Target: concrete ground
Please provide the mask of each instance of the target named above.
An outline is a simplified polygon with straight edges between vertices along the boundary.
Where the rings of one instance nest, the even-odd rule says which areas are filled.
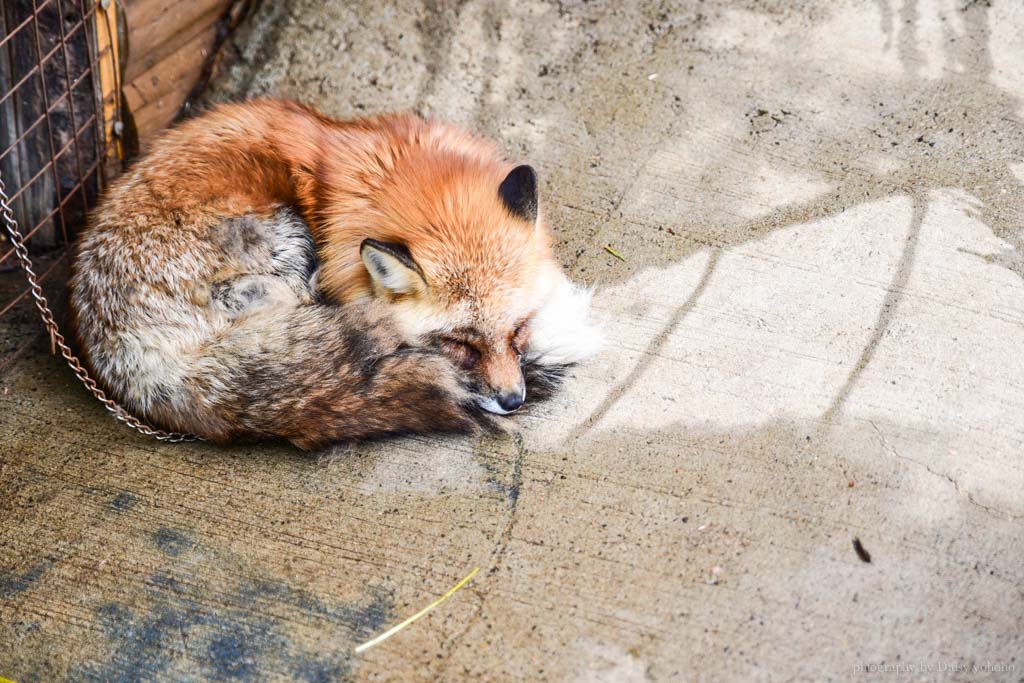
[[[39,343],[0,377],[0,675],[23,681],[100,679],[669,681],[674,680],[1023,680],[1024,664],[1024,6],[1014,0],[599,2],[296,2],[266,4],[235,39],[241,59],[214,84],[213,100],[268,93],[302,99],[340,118],[407,107],[460,123],[503,142],[512,158],[535,164],[562,261],[577,280],[598,284],[596,307],[609,335],[605,352],[575,372],[561,396],[517,419],[514,434],[482,438],[419,438],[345,447],[312,457],[284,448],[154,444],[115,424]],[[430,603],[477,565],[477,578],[429,616],[360,656],[355,646]],[[853,549],[857,537],[871,558],[866,564]]]

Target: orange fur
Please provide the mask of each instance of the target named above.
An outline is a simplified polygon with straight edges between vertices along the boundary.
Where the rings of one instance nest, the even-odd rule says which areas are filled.
[[[221,106],[162,135],[140,161],[110,187],[76,246],[70,297],[78,339],[99,381],[126,407],[161,425],[221,440],[282,436],[302,446],[409,431],[470,429],[480,418],[479,408],[503,414],[517,409],[525,398],[525,370],[541,393],[553,390],[566,367],[593,346],[591,328],[584,322],[590,295],[569,283],[553,258],[550,234],[539,215],[536,176],[527,165],[512,169],[493,145],[450,126],[402,114],[341,123],[293,102],[269,100]]]
[[[553,260],[549,230],[510,216],[495,191],[511,167],[493,144],[446,124],[403,113],[350,121],[333,120],[304,105],[282,100],[258,100],[221,106],[162,135],[147,158],[144,176],[154,204],[173,204],[177,211],[223,216],[270,212],[282,203],[295,206],[314,232],[323,266],[320,286],[333,300],[346,301],[369,292],[369,280],[358,259],[359,244],[366,238],[406,244],[432,284],[450,281],[447,297],[471,294],[479,301],[492,301],[502,280],[523,281]]]
[[[428,285],[423,295],[396,302],[397,315],[411,333],[426,329],[472,330],[480,338],[481,361],[478,370],[482,383],[497,391],[508,391],[522,383],[517,354],[508,343],[517,325],[534,314],[561,273],[553,258],[550,233],[540,218],[534,225],[509,212],[496,190],[511,168],[494,145],[446,124],[403,113],[353,121],[336,121],[294,102],[265,100],[222,106],[165,134],[148,158],[144,175],[155,205],[172,204],[188,225],[201,225],[226,216],[268,212],[282,204],[294,206],[312,230],[321,264],[318,287],[327,298],[342,303],[372,294],[370,279],[359,257],[360,244],[367,238],[406,245]]]
[[[360,260],[360,245],[367,238],[406,246],[427,285],[418,295],[395,298],[395,314],[407,334],[449,332],[464,340],[470,331],[482,358],[475,370],[485,394],[521,390],[520,352],[510,343],[516,328],[536,313],[562,275],[553,257],[550,233],[542,218],[530,223],[507,209],[497,190],[512,167],[493,144],[446,124],[402,113],[352,121],[336,121],[300,104],[275,99],[221,106],[164,134],[153,147],[138,175],[147,192],[115,192],[107,199],[113,211],[122,200],[134,223],[126,228],[144,230],[157,216],[176,215],[183,237],[231,216],[269,214],[282,205],[294,206],[313,232],[320,262],[319,289],[330,301],[347,302],[374,294],[368,272]]]

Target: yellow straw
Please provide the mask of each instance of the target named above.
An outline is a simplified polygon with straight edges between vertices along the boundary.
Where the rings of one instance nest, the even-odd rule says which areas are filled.
[[[605,245],[604,250],[612,255],[622,261],[626,261],[625,257],[624,257],[618,252],[609,245]]]
[[[441,597],[430,604],[417,613],[372,639],[355,648],[355,653],[359,654],[389,638],[425,615],[443,603],[464,586],[479,572],[480,568],[476,566],[471,572]]]

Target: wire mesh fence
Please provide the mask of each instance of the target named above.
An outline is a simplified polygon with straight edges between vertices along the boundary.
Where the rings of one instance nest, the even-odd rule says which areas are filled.
[[[108,158],[116,158],[114,127],[119,109],[116,58],[116,26],[109,0],[4,0],[0,5],[0,174],[7,186],[13,213],[38,264],[39,280],[47,287],[60,287],[66,279],[68,249],[104,183]],[[36,339],[37,334],[16,331],[23,316],[35,314],[29,306],[29,288],[19,273],[13,245],[0,236],[0,360],[0,373]]]

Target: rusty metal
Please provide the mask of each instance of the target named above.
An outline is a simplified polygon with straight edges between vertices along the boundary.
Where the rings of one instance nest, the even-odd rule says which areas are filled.
[[[11,64],[11,84],[0,95],[0,115],[14,133],[0,154],[0,163],[16,164],[16,174],[21,180],[9,195],[0,171],[0,215],[11,246],[0,253],[0,268],[16,260],[25,274],[29,286],[0,305],[0,323],[27,298],[31,299],[51,340],[51,352],[60,354],[83,385],[114,417],[142,434],[167,442],[196,441],[199,436],[156,429],[130,414],[100,388],[63,337],[41,285],[67,261],[74,233],[105,182],[105,163],[116,140],[106,134],[103,97],[97,62],[105,56],[96,53],[98,22],[110,34],[114,31],[107,12],[96,22],[99,0],[32,0],[30,9],[26,0],[23,8],[31,13],[0,39],[0,65]],[[55,228],[59,220],[59,244],[52,251],[60,256],[40,275],[36,275],[29,249],[31,240],[49,225]],[[47,197],[46,178],[52,179],[52,197],[48,204],[28,208],[37,212],[23,233],[15,217],[14,202],[30,200],[29,190]],[[30,41],[36,64],[16,77],[11,49]],[[84,32],[86,64],[79,64],[82,73],[75,77],[69,53],[72,39],[81,40],[78,31]],[[34,335],[0,358],[0,373],[33,342]],[[114,131],[120,111],[120,75],[115,67],[113,100],[116,105],[112,127]],[[41,106],[34,111],[18,110],[37,93],[24,94],[21,90],[37,86]],[[76,111],[76,94],[91,97],[93,112]],[[45,156],[26,168],[39,146],[29,147],[41,134]],[[46,9],[51,26],[55,17],[56,29],[45,35],[41,15]],[[75,23],[66,26],[67,8],[80,17]],[[48,79],[63,62],[63,78]],[[70,210],[76,200],[82,205],[77,213]],[[56,42],[52,47],[44,47],[44,40]],[[7,18],[0,15],[0,26],[6,25]],[[66,189],[61,181],[73,181]],[[20,52],[17,59],[24,60],[26,55]],[[88,93],[77,90],[88,85]],[[67,113],[64,125],[59,119]],[[60,92],[54,87],[63,82]],[[21,115],[32,117],[22,122]],[[11,16],[20,6],[6,14]]]

